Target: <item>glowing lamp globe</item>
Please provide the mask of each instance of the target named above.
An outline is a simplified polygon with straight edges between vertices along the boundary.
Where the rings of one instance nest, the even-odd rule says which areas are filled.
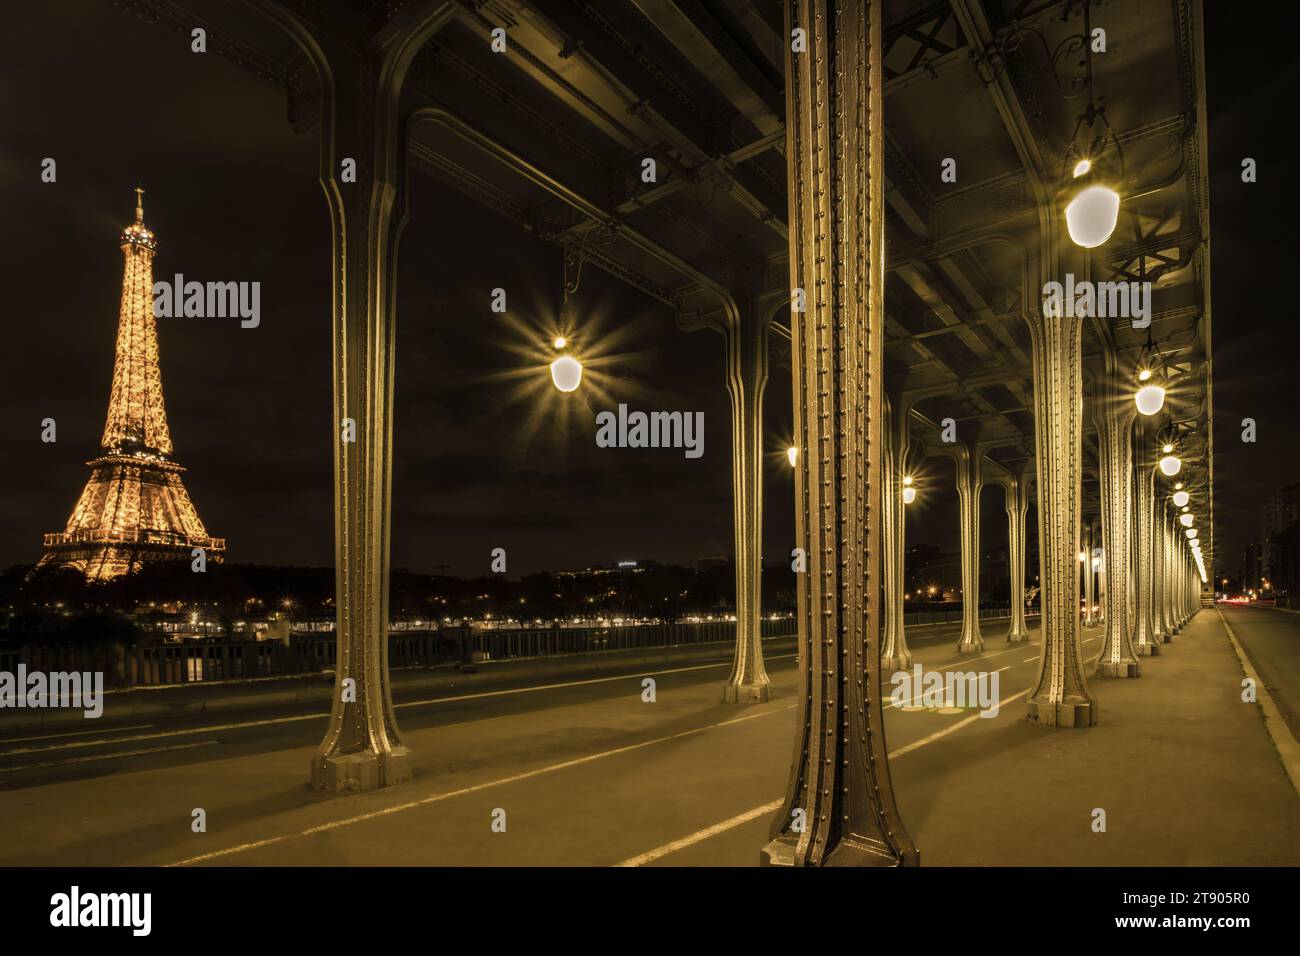
[[[1190,539],[1195,539],[1198,535],[1197,529],[1190,528],[1185,531],[1186,536]]]
[[[1159,467],[1163,475],[1171,477],[1179,473],[1181,466],[1181,460],[1172,454],[1167,454],[1159,460]]]
[[[1135,398],[1138,410],[1144,416],[1155,415],[1162,409],[1165,397],[1165,391],[1161,386],[1154,384],[1147,384],[1137,391]]]
[[[1080,190],[1065,209],[1067,227],[1071,240],[1077,245],[1084,248],[1093,248],[1106,242],[1113,232],[1117,223],[1120,201],[1118,193],[1102,185],[1092,185]]]
[[[913,503],[916,497],[916,489],[910,485],[904,487],[902,494],[904,505]]]
[[[573,392],[580,386],[582,374],[582,364],[571,356],[561,356],[551,363],[550,369],[553,382],[556,388],[562,392]]]
[[[1175,493],[1173,497],[1174,504],[1179,507],[1183,507],[1187,505],[1189,500],[1189,494],[1185,491],[1180,490]]]
[[[1187,514],[1183,514],[1179,516],[1179,520],[1182,526],[1189,528],[1193,525],[1193,516],[1189,513]]]
[[[797,464],[798,456],[798,448],[794,446],[787,447],[787,458],[791,467],[793,467]]]
[[[1077,553],[1077,560],[1082,563],[1087,561],[1087,556],[1085,552],[1081,551]]]

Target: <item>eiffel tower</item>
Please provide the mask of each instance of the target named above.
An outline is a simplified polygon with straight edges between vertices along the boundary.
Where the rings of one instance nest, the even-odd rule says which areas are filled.
[[[125,264],[114,370],[101,456],[86,464],[93,470],[63,532],[45,534],[45,552],[38,565],[77,568],[90,581],[108,580],[138,569],[147,563],[190,559],[194,548],[203,548],[208,561],[221,561],[226,541],[209,537],[180,479],[185,469],[174,462],[163,397],[153,299],[152,264],[156,249],[155,234],[144,225],[142,203],[143,189],[137,188],[136,221],[124,229],[121,238]]]

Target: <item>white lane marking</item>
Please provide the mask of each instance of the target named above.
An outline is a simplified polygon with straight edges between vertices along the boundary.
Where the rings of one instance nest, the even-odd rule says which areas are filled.
[[[184,744],[99,755],[94,755],[9,767],[0,768],[0,773],[11,773],[19,771],[40,768],[47,768],[124,757],[151,754],[196,748],[218,744],[216,740],[204,741]]]
[[[64,737],[83,736],[95,733],[108,733],[151,728],[154,724],[141,724],[110,728],[106,730],[99,728],[84,731],[59,733],[7,739],[1,743],[6,744],[53,739]]]
[[[620,867],[638,867],[685,848],[762,816],[777,811],[784,802],[783,798],[760,806],[687,836],[623,861],[616,866]]]
[[[644,676],[654,676],[730,666],[730,661],[660,670],[653,670],[614,676],[542,685],[538,685],[487,692],[413,701],[395,705],[396,708],[410,707],[473,699],[493,697],[588,685],[620,680],[626,680]],[[795,654],[768,657],[764,659],[771,661],[794,659]]]
[[[640,866],[743,824],[757,817],[780,808],[785,799],[779,799],[748,811],[677,840],[623,861],[617,866],[624,867]],[[921,740],[905,746],[889,753],[889,759],[895,759],[946,736],[982,718],[977,713],[959,721]],[[1029,694],[1031,687],[1026,689],[999,702],[999,708]]]
[[[896,709],[900,709],[911,706],[917,701],[922,699],[927,692],[923,690],[914,697],[902,705],[893,705]],[[1000,673],[1004,671],[1009,670],[1011,665],[1007,665],[994,671],[993,673]]]
[[[90,741],[76,741],[42,747],[20,748],[0,751],[0,757],[23,753],[33,753],[75,748],[81,748],[205,733],[213,733],[262,726],[267,726],[328,718],[328,711],[309,714],[223,724]],[[545,685],[537,685],[511,689],[428,699],[397,704],[396,708],[402,708],[532,692],[639,678],[648,675],[659,675],[730,666],[730,661],[653,671],[645,671],[614,676]],[[773,661],[791,659],[796,655],[778,655],[767,659]]]
[[[940,739],[978,720],[987,719],[976,713],[961,720],[920,740],[904,746],[889,753],[889,759],[895,759]],[[1030,693],[1032,686],[1024,690],[999,701],[999,710],[1006,705]]]
[[[23,753],[36,753],[84,747],[90,747],[205,733],[211,733],[248,727],[271,725],[327,717],[328,713],[322,713],[209,726],[111,738],[93,741],[79,741],[41,747],[27,748],[18,748],[0,752],[0,757]]]
[[[653,739],[619,747],[491,781],[429,796],[413,801],[311,827],[295,833],[283,834],[191,857],[166,866],[181,866],[213,859],[249,850],[276,844],[292,839],[329,831],[498,786],[509,784],[651,746],[700,734],[709,730],[733,725],[794,709],[794,703],[775,709],[743,716]]]

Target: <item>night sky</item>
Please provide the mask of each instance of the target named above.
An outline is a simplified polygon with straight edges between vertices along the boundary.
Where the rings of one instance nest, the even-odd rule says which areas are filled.
[[[0,41],[7,82],[0,86],[0,200],[8,225],[0,239],[6,294],[6,343],[0,354],[0,567],[37,560],[43,533],[62,529],[99,447],[110,385],[122,267],[117,234],[133,218],[133,186],[144,185],[146,221],[159,237],[154,278],[262,282],[261,326],[243,330],[236,319],[159,319],[163,380],[176,459],[189,469],[184,481],[210,534],[227,537],[229,561],[323,566],[333,562],[328,217],[316,170],[317,133],[295,135],[285,118],[285,94],[215,54],[193,55],[184,35],[149,25],[102,0],[68,2],[13,6]],[[720,336],[677,331],[670,311],[590,266],[569,306],[583,344],[601,351],[605,403],[586,387],[561,401],[538,354],[560,306],[561,252],[416,171],[399,267],[393,530],[393,566],[466,575],[487,573],[492,548],[507,548],[510,575],[636,558],[685,563],[732,552],[729,415]],[[1242,546],[1257,533],[1261,496],[1300,477],[1293,386],[1300,334],[1290,316],[1294,207],[1286,181],[1288,128],[1276,106],[1297,83],[1296,63],[1253,57],[1256,27],[1212,2],[1209,40],[1218,537],[1221,563],[1234,574]],[[706,453],[693,461],[676,451],[595,448],[594,414],[621,401],[645,410],[703,411]],[[791,429],[789,372],[773,367],[766,399],[765,556],[787,555],[793,539],[793,485],[783,452]],[[931,461],[932,490],[923,508],[909,509],[908,542],[956,548],[956,502],[949,463]],[[989,488],[984,497],[984,545],[995,548],[1006,540],[1001,491]],[[1243,155],[1258,159],[1261,182],[1243,186],[1237,171]],[[1239,422],[1247,414],[1259,421],[1259,444],[1242,445]],[[508,289],[509,315],[487,308],[492,288]],[[40,162],[47,155],[58,162],[58,183],[40,182]],[[58,442],[40,442],[40,421],[57,420]]]

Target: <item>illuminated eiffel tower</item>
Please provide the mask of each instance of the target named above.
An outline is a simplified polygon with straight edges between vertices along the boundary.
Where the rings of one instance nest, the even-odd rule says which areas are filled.
[[[136,220],[121,233],[125,265],[113,379],[100,457],[87,463],[93,471],[63,532],[45,535],[45,552],[38,565],[71,567],[82,571],[88,580],[104,581],[138,569],[147,562],[190,559],[193,548],[204,548],[208,561],[221,561],[226,541],[209,537],[180,479],[185,469],[171,460],[172,448],[163,399],[153,298],[152,264],[156,248],[155,235],[143,224],[142,189],[137,188]]]

